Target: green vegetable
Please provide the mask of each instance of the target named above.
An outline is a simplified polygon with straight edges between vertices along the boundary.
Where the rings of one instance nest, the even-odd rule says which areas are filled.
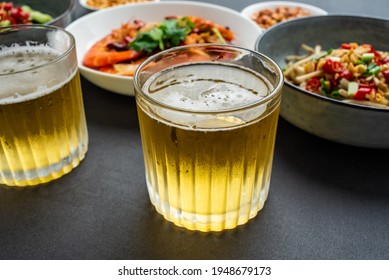
[[[30,15],[30,21],[31,21],[35,23],[39,23],[41,24],[46,23],[54,19],[50,16],[50,15],[42,13],[42,12],[34,10],[30,7],[26,5],[23,5],[22,8],[23,11],[29,13]]]
[[[381,72],[381,67],[380,66],[376,66],[370,70],[369,73],[369,74],[374,75],[378,73],[380,70]]]
[[[212,27],[212,30],[218,38],[219,40],[222,44],[226,44],[226,41],[225,40],[218,29],[214,27],[213,29]]]
[[[11,25],[11,21],[9,20],[4,20],[0,21],[0,27],[4,27],[9,26]]]
[[[374,53],[363,53],[361,58],[363,62],[368,63],[369,63],[373,60],[374,56]]]
[[[322,89],[324,92],[325,93],[329,93],[330,89],[328,83],[323,79],[325,78],[320,78],[320,82],[322,87]]]
[[[340,96],[340,92],[338,90],[334,90],[336,91],[332,91],[330,94],[330,97],[335,98],[339,98]]]
[[[365,75],[374,75],[381,71],[381,67],[374,63],[370,63],[367,68],[362,74]]]
[[[195,26],[187,17],[185,17],[178,19],[168,19],[164,20],[161,24],[147,32],[139,32],[135,40],[130,43],[129,46],[136,51],[139,52],[143,50],[149,53],[151,53],[157,49],[162,50],[172,47],[177,46],[185,39],[186,35],[192,31]]]
[[[327,52],[321,55],[314,58],[313,61],[318,60],[326,56],[331,54],[333,51],[333,49],[329,49]]]
[[[353,96],[356,92],[357,94],[357,92],[359,88],[359,86],[357,82],[349,82],[348,85],[348,94],[349,96]]]

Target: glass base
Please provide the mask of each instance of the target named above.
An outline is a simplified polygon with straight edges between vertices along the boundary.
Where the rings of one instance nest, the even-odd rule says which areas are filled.
[[[12,171],[6,170],[0,170],[0,184],[4,184],[9,186],[24,187],[29,186],[33,186],[49,182],[55,179],[59,178],[68,173],[72,170],[79,165],[79,164],[84,158],[87,151],[87,144],[81,144],[79,148],[72,152],[68,157],[62,158],[59,162],[43,167],[37,169]]]
[[[263,207],[267,198],[269,188],[264,186],[259,196],[249,204],[241,205],[240,209],[233,211],[229,211],[222,214],[208,214],[190,213],[174,207],[170,206],[167,202],[161,201],[159,194],[154,191],[152,187],[148,187],[149,194],[151,202],[159,213],[167,220],[174,223],[176,225],[191,230],[196,230],[204,232],[214,231],[216,232],[235,228],[240,225],[247,223],[250,219],[254,218]]]

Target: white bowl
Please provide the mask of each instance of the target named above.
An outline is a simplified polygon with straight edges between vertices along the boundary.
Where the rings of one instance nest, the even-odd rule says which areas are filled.
[[[299,7],[306,11],[312,16],[323,15],[327,15],[328,13],[324,10],[318,7],[311,5],[297,2],[285,1],[269,1],[265,2],[261,2],[250,5],[246,7],[241,11],[242,15],[243,15],[251,20],[252,20],[251,17],[254,13],[264,9],[274,9],[280,6],[284,6],[289,8],[298,7]]]
[[[126,95],[134,95],[132,77],[108,74],[83,66],[82,61],[86,52],[97,41],[109,34],[113,29],[117,29],[124,23],[134,19],[139,19],[149,22],[163,20],[165,16],[184,15],[198,16],[224,26],[228,26],[235,34],[235,39],[233,44],[252,49],[254,48],[256,39],[262,31],[254,22],[244,17],[238,12],[231,9],[216,5],[198,2],[193,2],[163,1],[165,2],[131,4],[104,9],[91,13],[75,21],[65,29],[75,35],[78,61],[80,72],[86,79],[100,87],[113,92]]]
[[[103,8],[98,8],[91,6],[87,4],[87,0],[79,0],[80,5],[85,8],[89,10],[90,10],[94,11],[99,10]],[[119,4],[122,5],[127,5],[136,4],[137,2],[132,3],[128,2],[130,3]],[[158,2],[161,0],[148,0],[148,2]]]

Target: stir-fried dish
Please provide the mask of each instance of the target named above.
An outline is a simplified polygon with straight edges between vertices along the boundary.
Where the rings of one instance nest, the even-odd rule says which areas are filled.
[[[366,104],[366,105],[381,106],[388,108],[389,104],[389,53],[375,50],[373,46],[369,44],[345,43],[338,48],[325,51],[321,50],[320,45],[313,48],[306,45],[301,45],[309,54],[305,56],[291,56],[286,59],[290,61],[284,70],[285,78],[304,89],[317,94],[350,102]]]
[[[36,10],[33,10],[30,6],[26,5],[21,6],[17,5],[12,2],[0,2],[0,27],[4,27],[12,25],[21,24],[43,24],[53,20],[52,16],[48,15]]]
[[[198,17],[190,16],[175,16],[166,18],[161,22],[147,23],[140,20],[135,20],[122,25],[120,28],[114,30],[107,36],[93,45],[91,49],[87,52],[83,60],[83,65],[103,72],[119,75],[132,76],[139,64],[152,54],[168,48],[180,45],[187,45],[197,43],[231,43],[234,38],[233,32],[228,28]]]

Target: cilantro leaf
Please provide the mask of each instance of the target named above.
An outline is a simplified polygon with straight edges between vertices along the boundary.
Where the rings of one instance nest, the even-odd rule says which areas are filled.
[[[151,53],[156,50],[163,50],[171,47],[178,46],[181,42],[185,40],[186,35],[192,31],[195,26],[187,17],[183,17],[179,19],[166,19],[159,25],[155,27],[147,32],[140,32],[135,39],[128,45],[133,49],[138,52],[143,50],[149,53]]]
[[[143,50],[148,51],[146,52],[150,53],[159,46],[159,41],[154,40],[152,36],[151,37],[149,33],[139,33],[136,39],[130,43],[130,48],[134,49],[135,51],[139,52]]]

